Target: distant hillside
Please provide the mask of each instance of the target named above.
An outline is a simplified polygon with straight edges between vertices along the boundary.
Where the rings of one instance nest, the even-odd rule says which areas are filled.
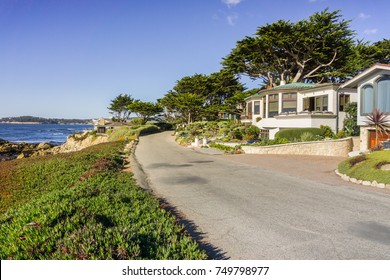
[[[24,123],[26,122],[31,123],[54,124],[85,124],[92,123],[92,119],[65,119],[49,118],[45,118],[29,116],[21,116],[19,117],[12,117],[0,118],[0,123],[16,122],[20,122]]]

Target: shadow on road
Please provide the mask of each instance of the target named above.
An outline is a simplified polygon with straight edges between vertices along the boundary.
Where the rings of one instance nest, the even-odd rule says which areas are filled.
[[[178,223],[184,226],[186,230],[194,240],[198,243],[199,247],[207,253],[208,259],[213,260],[225,260],[229,259],[223,251],[215,246],[206,241],[205,242],[206,233],[200,232],[194,222],[186,218],[181,212],[177,210],[177,208],[169,204],[166,200],[162,198],[158,198],[160,203],[161,207],[176,217]]]

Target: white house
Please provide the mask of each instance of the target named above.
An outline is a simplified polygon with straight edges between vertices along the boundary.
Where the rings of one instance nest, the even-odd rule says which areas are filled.
[[[246,114],[242,122],[249,122],[261,128],[263,134],[269,134],[269,138],[273,139],[275,135],[279,130],[289,128],[300,128],[315,127],[319,128],[322,125],[327,125],[335,132],[343,128],[343,121],[345,117],[344,107],[346,103],[357,101],[357,93],[356,89],[345,87],[340,91],[340,84],[333,84],[329,83],[325,84],[293,83],[278,86],[273,88],[262,90],[258,93],[246,99]]]
[[[364,151],[375,146],[375,131],[366,124],[366,116],[372,112],[376,108],[390,116],[390,64],[375,64],[350,80],[341,85],[341,91],[345,88],[352,88],[357,90],[358,97],[358,116],[357,121],[360,128],[360,150]],[[388,135],[379,135],[382,141],[387,139]]]

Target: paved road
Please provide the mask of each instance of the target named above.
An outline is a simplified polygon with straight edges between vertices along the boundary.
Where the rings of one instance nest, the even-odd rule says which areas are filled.
[[[147,177],[148,184],[156,195],[164,199],[180,213],[188,228],[210,253],[212,258],[251,259],[390,259],[390,193],[350,186],[339,180],[341,185],[328,182],[319,176],[317,181],[303,176],[292,176],[291,174],[263,169],[246,163],[233,161],[220,156],[204,154],[176,145],[169,132],[142,137],[134,154]]]

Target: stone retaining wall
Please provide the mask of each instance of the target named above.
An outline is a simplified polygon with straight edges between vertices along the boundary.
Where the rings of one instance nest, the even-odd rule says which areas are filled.
[[[243,151],[247,154],[276,154],[299,155],[309,155],[330,156],[347,157],[348,153],[352,151],[353,147],[353,142],[351,137],[342,139],[310,142],[304,142],[284,144],[280,145],[264,146],[242,146]]]

